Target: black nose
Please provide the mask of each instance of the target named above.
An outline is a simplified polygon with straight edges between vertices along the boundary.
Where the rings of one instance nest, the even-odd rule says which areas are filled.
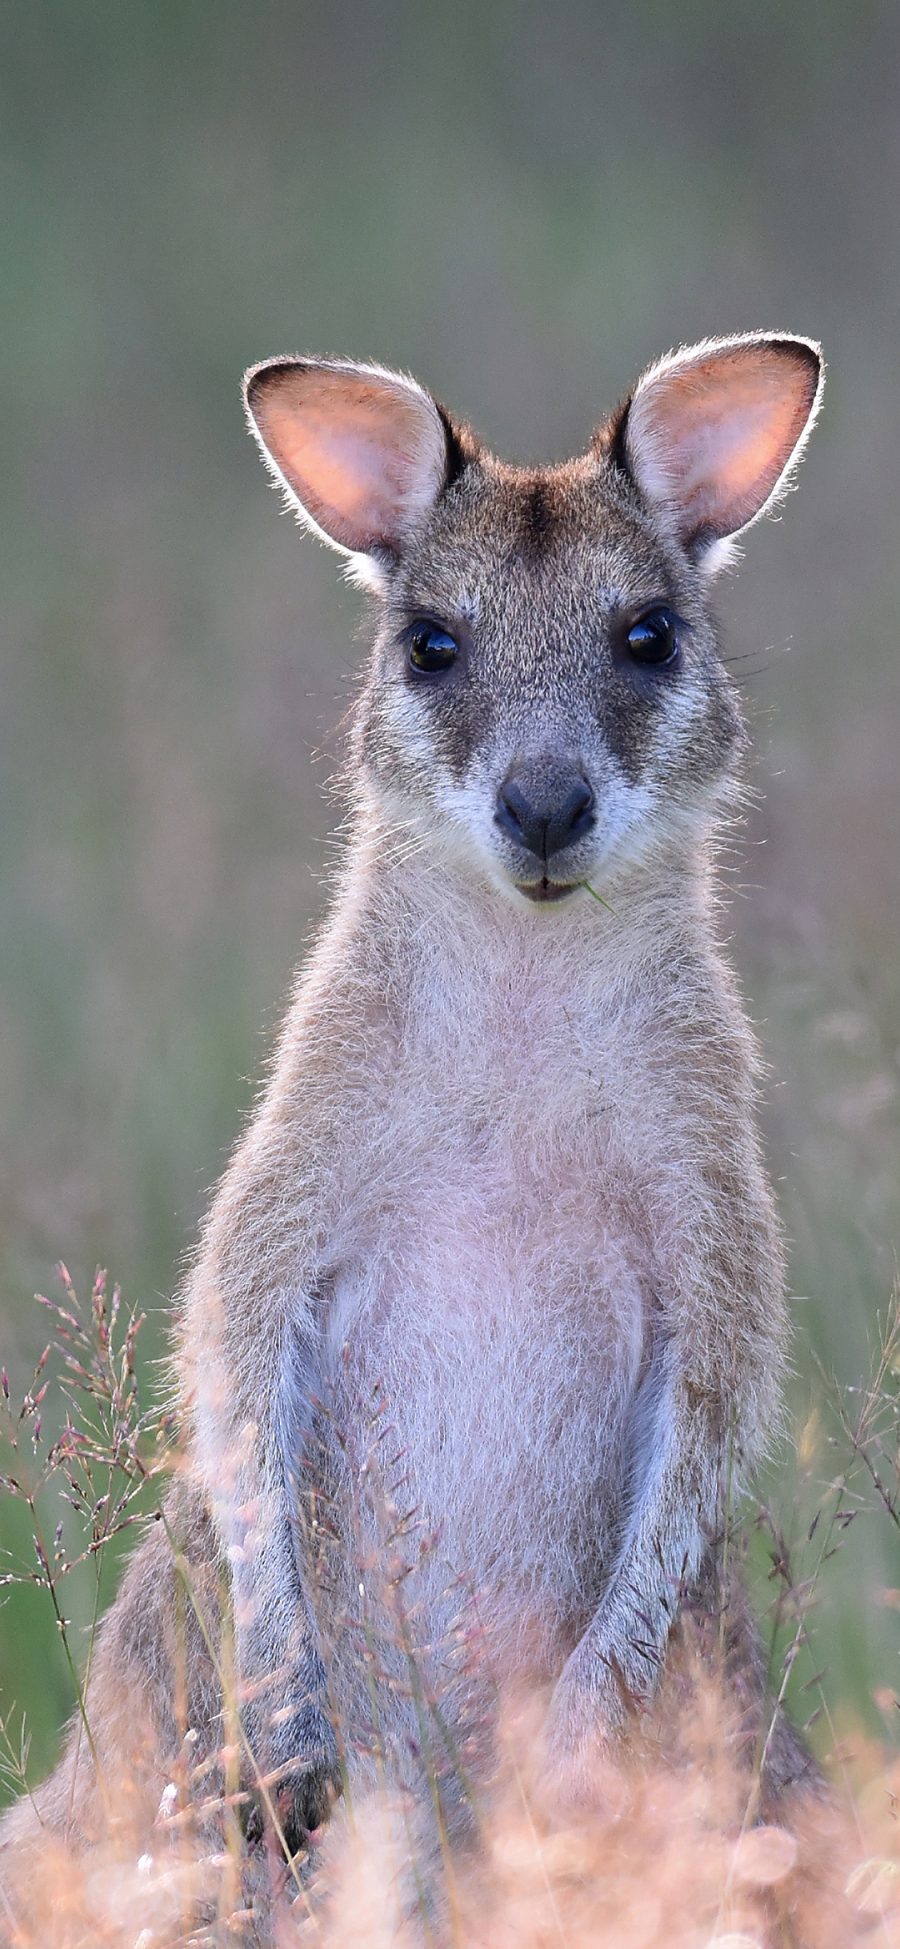
[[[515,766],[498,791],[496,821],[505,833],[541,860],[546,861],[585,835],[594,823],[594,794],[582,773],[568,769],[563,773],[532,764]]]

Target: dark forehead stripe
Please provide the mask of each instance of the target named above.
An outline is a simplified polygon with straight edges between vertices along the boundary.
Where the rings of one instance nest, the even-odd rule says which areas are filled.
[[[558,524],[558,513],[545,480],[537,478],[522,490],[518,543],[520,551],[524,558],[531,560],[538,558],[544,554],[552,543]]]

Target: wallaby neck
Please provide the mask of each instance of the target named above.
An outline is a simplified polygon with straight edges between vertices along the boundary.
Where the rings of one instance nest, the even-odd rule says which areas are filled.
[[[450,849],[428,842],[417,844],[407,831],[392,834],[382,819],[360,818],[350,842],[333,923],[339,934],[381,972],[394,991],[442,969],[457,1001],[467,987],[476,993],[481,983],[540,976],[556,990],[579,995],[630,986],[639,974],[687,953],[703,957],[715,947],[715,878],[709,850],[694,847],[689,855],[676,853],[639,868],[602,894],[582,887],[562,901],[534,904],[499,884]],[[648,991],[644,985],[640,999],[645,1009]]]

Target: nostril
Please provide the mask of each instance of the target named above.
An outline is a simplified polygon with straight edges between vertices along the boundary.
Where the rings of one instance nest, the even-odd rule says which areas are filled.
[[[593,792],[586,779],[579,779],[548,824],[547,837],[547,849],[548,855],[574,843],[588,832],[594,824],[595,812],[595,801]]]
[[[578,836],[593,823],[595,804],[594,793],[586,780],[581,780],[571,793],[563,813],[568,813],[571,832],[573,837]]]
[[[496,818],[497,823],[506,834],[541,860],[546,858],[546,840],[550,815],[541,807],[533,802],[516,782],[514,777],[509,776],[498,791]]]
[[[523,813],[526,808],[523,796],[511,781],[505,781],[499,790],[496,817],[499,823],[507,829],[518,839],[522,837]]]

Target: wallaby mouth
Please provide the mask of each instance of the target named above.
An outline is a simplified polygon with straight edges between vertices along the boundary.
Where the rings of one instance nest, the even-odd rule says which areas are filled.
[[[518,884],[518,890],[533,903],[542,902],[559,901],[578,891],[578,883],[555,883],[545,878],[535,884]]]

